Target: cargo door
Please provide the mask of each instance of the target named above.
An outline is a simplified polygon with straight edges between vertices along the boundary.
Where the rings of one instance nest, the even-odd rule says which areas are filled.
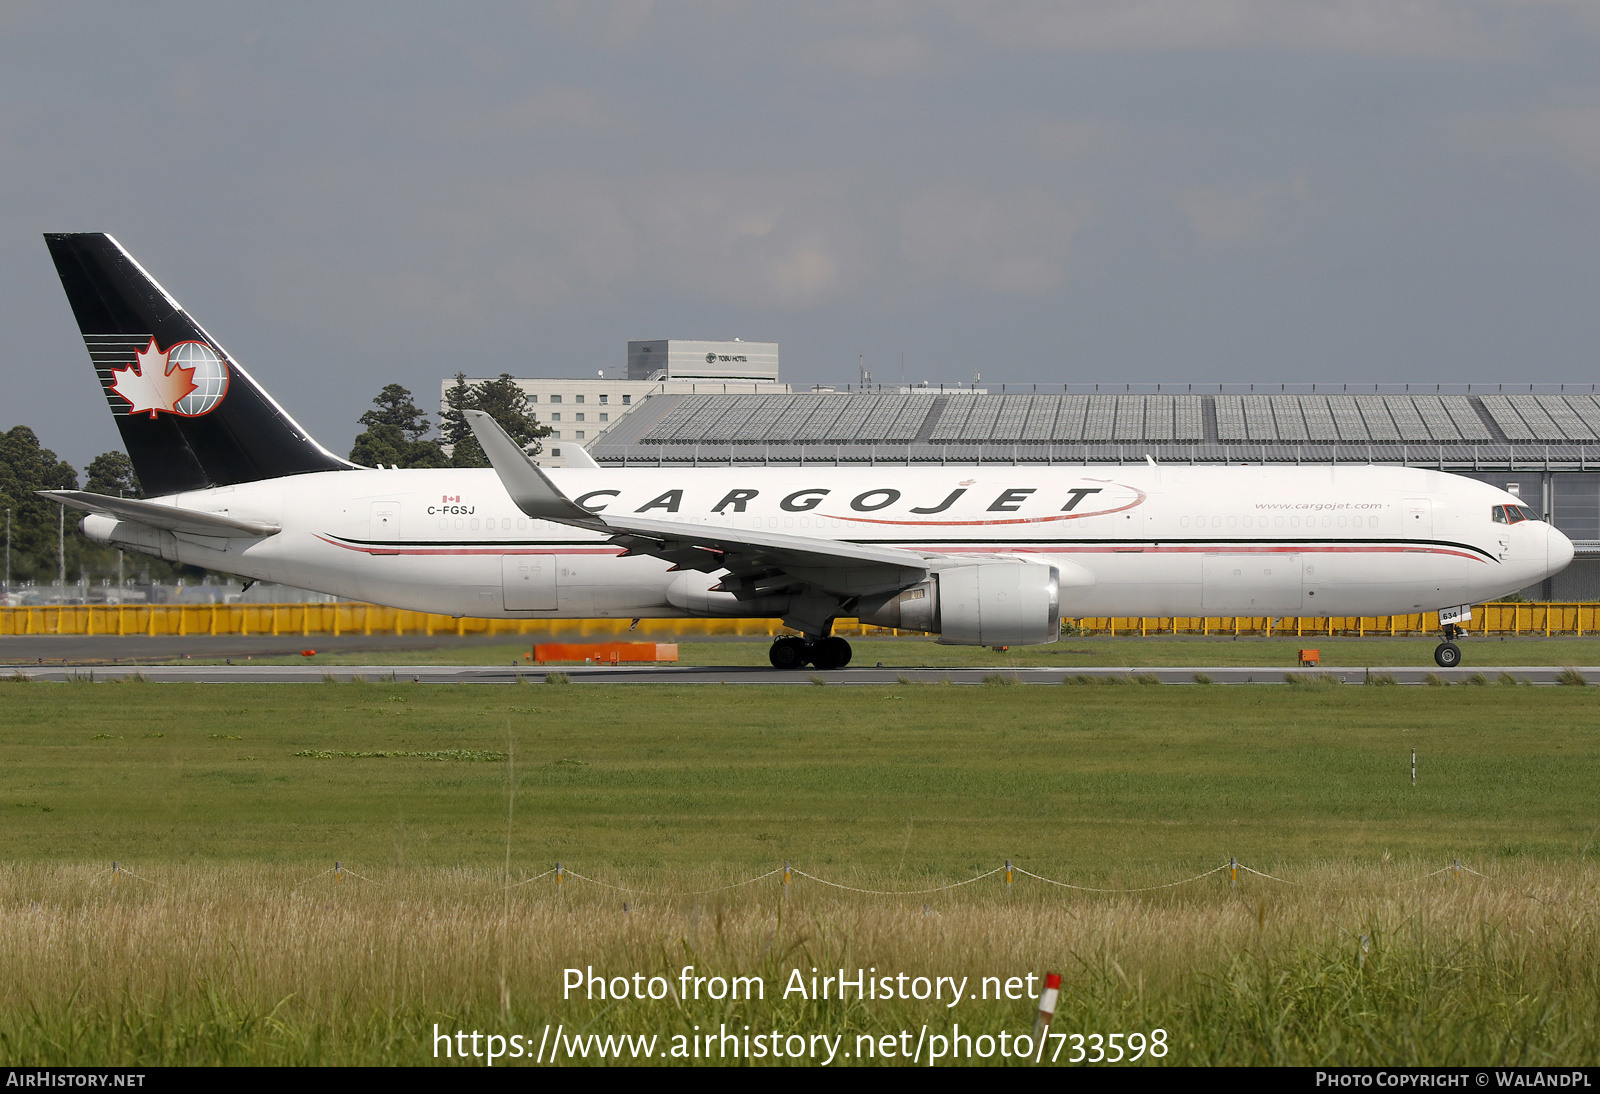
[[[502,577],[505,609],[513,611],[554,610],[558,607],[556,584],[556,555],[503,555],[502,560]]]
[[[1202,576],[1202,605],[1206,614],[1260,615],[1299,612],[1302,606],[1303,592],[1303,556],[1296,554],[1253,554],[1208,554],[1204,556]]]
[[[1434,532],[1432,504],[1430,499],[1406,499],[1403,504],[1402,538],[1424,541],[1432,540]]]

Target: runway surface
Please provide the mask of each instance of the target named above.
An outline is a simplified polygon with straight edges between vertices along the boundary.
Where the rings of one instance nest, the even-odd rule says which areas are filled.
[[[373,652],[377,661],[387,651],[517,645],[519,636],[355,635],[280,636],[262,635],[123,636],[45,635],[0,636],[0,666],[59,663],[105,663],[179,660],[188,657],[211,659],[294,655],[309,647],[323,653]]]
[[[1195,685],[1199,673],[1215,684],[1282,684],[1290,676],[1360,685],[1368,682],[1368,670],[1356,668],[1298,669],[1278,667],[1052,668],[973,667],[948,669],[863,667],[829,671],[784,671],[758,667],[712,667],[659,665],[611,666],[323,666],[311,665],[21,666],[12,671],[37,681],[109,681],[138,675],[153,683],[299,683],[364,681],[389,683],[472,684],[543,683],[551,673],[564,674],[572,684],[710,684],[811,685],[819,680],[828,685],[862,685],[925,684],[984,685],[999,679],[1020,684],[1058,685],[1081,677],[1097,682],[1110,676],[1135,683]],[[1566,668],[1547,666],[1442,669],[1422,666],[1372,669],[1372,676],[1389,676],[1400,685],[1426,685],[1430,676],[1449,683],[1464,683],[1480,671],[1493,683],[1503,674],[1537,685],[1555,685]],[[1577,669],[1589,680],[1600,682],[1600,666]]]

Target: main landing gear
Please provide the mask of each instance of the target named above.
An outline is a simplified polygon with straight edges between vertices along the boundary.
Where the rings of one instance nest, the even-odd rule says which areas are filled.
[[[1459,627],[1453,624],[1446,624],[1443,628],[1445,640],[1434,650],[1434,658],[1437,665],[1444,668],[1455,668],[1460,664],[1462,655],[1460,649],[1454,640],[1462,634]]]
[[[798,670],[809,664],[820,670],[840,669],[848,665],[852,656],[852,649],[847,641],[838,637],[827,637],[813,642],[799,636],[785,636],[774,641],[769,652],[770,663],[777,669]]]

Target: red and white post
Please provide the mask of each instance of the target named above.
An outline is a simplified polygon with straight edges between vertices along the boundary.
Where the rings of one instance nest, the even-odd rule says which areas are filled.
[[[1059,974],[1048,973],[1045,978],[1045,987],[1040,997],[1034,1032],[1035,1039],[1041,1043],[1040,1039],[1050,1026],[1058,1001],[1061,978]]]

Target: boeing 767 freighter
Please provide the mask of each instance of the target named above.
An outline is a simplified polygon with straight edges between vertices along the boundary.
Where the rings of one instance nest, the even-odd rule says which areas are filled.
[[[81,525],[90,539],[209,569],[427,613],[496,618],[779,617],[800,635],[778,638],[769,654],[775,667],[839,668],[851,660],[849,643],[829,633],[837,617],[932,633],[953,644],[1012,645],[1055,642],[1062,616],[1358,616],[1456,609],[1532,585],[1567,566],[1573,543],[1510,494],[1474,480],[1425,469],[1382,466],[1020,466],[540,468],[485,414],[468,412],[492,469],[375,469],[356,466],[321,447],[109,234],[47,234],[47,243],[147,501],[77,491],[47,491],[48,496],[88,512]],[[1456,623],[1447,622],[1435,659],[1448,668],[1460,660]]]

